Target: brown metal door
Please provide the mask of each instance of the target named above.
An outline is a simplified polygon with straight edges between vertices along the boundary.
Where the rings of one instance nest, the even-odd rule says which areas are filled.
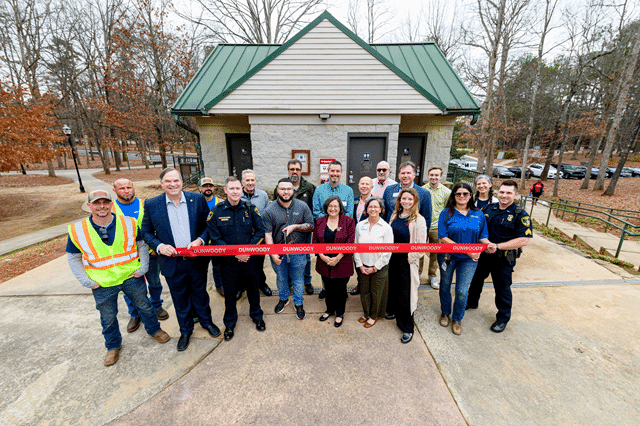
[[[229,170],[230,175],[239,177],[243,170],[249,169],[253,168],[251,144],[250,134],[226,134],[227,143],[227,147]]]
[[[361,177],[368,176],[373,179],[376,178],[376,166],[381,161],[386,160],[386,148],[387,138],[384,136],[349,136],[348,161],[347,168],[343,170],[343,175],[346,175],[346,183],[353,189],[356,196],[359,194],[358,183]]]
[[[426,134],[399,134],[398,143],[398,147],[396,167],[396,177],[398,176],[400,164],[406,161],[411,161],[416,164],[416,176],[414,181],[416,185],[423,185],[424,182],[422,178],[422,167],[424,163],[425,150],[426,146]]]

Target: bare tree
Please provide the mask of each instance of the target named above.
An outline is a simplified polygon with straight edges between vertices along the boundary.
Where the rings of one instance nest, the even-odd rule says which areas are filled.
[[[236,42],[266,44],[282,44],[297,30],[304,24],[308,22],[308,17],[318,11],[323,4],[323,0],[194,0],[201,8],[201,13],[195,16],[186,14],[181,10],[173,9],[179,16],[190,21],[206,27],[217,40],[224,43]]]
[[[538,45],[538,50],[536,72],[532,88],[531,101],[531,108],[529,120],[529,129],[527,133],[523,154],[522,170],[525,171],[527,167],[528,153],[531,141],[535,128],[535,116],[537,97],[537,93],[539,89],[542,69],[543,65],[543,60],[545,40],[549,32],[552,28],[551,23],[557,4],[557,0],[545,0],[545,12],[542,21],[542,28],[540,32],[540,39]],[[525,187],[525,181],[526,173],[522,173],[520,186]]]
[[[352,31],[369,43],[372,44],[382,39],[395,30],[390,25],[397,13],[395,9],[385,0],[366,0],[366,7],[363,17],[360,8],[360,2],[365,0],[350,0],[349,5],[349,10],[347,11],[348,23]],[[362,32],[358,32],[361,27],[362,20],[366,26],[366,35]]]
[[[614,141],[617,136],[620,124],[628,102],[627,96],[640,54],[640,32],[636,28],[634,39],[633,47],[626,65],[617,100],[616,110],[613,119],[612,125],[610,126],[601,160],[601,166],[594,186],[594,190],[602,190],[604,186],[605,173],[612,150]]]

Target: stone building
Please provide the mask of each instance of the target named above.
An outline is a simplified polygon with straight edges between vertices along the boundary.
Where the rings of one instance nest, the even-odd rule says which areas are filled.
[[[356,187],[361,175],[375,176],[375,166],[381,160],[389,161],[394,177],[399,163],[410,159],[418,165],[418,184],[426,180],[426,170],[433,165],[447,166],[454,124],[458,116],[478,116],[480,108],[434,43],[368,44],[347,29],[328,12],[324,12],[283,45],[217,45],[171,110],[177,121],[182,116],[193,116],[198,126],[205,174],[220,182],[231,174],[239,175],[243,169],[254,168],[262,189],[272,189],[279,178],[286,176],[286,162],[294,156],[306,159],[309,174],[305,178],[318,185],[321,178],[321,160],[336,159],[343,163],[343,182]]]

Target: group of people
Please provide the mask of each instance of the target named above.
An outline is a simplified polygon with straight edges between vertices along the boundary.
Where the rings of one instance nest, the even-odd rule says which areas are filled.
[[[451,191],[441,183],[442,169],[434,166],[428,171],[429,181],[423,188],[415,184],[416,166],[411,161],[400,164],[397,183],[390,178],[390,165],[383,160],[376,167],[376,180],[364,176],[359,183],[360,196],[355,197],[352,188],[341,183],[342,164],[335,160],[328,165],[329,181],[317,187],[303,178],[301,161],[292,158],[287,165],[288,176],[278,181],[271,203],[265,191],[256,188],[256,174],[251,170],[242,171],[241,179],[231,176],[224,183],[225,200],[215,196],[213,179],[201,178],[198,193],[185,192],[179,171],[168,167],[159,175],[163,194],[144,201],[136,199],[132,181],[120,179],[114,183],[115,202],[107,190],[91,191],[87,204],[92,213],[89,218],[70,226],[67,250],[70,268],[81,283],[92,290],[100,316],[107,353],[103,364],[112,366],[118,359],[122,341],[116,316],[118,293],[124,292],[131,319],[126,330],[133,333],[142,321],[148,334],[163,344],[171,338],[158,325],[170,315],[162,308],[160,272],[164,275],[171,294],[180,332],[177,351],[186,351],[196,322],[216,338],[222,333],[212,320],[206,283],[210,263],[217,292],[225,299],[224,340],[233,339],[238,316],[236,302],[246,290],[250,316],[259,332],[266,330],[259,292],[271,296],[264,272],[264,255],[180,257],[176,249],[210,245],[386,243],[418,243],[433,242],[489,244],[485,253],[449,254],[428,253],[429,283],[440,292],[441,309],[440,324],[447,327],[451,317],[453,333],[460,334],[464,310],[477,307],[484,280],[491,272],[496,292],[497,319],[490,329],[500,333],[509,321],[511,305],[511,274],[519,249],[532,237],[528,215],[513,203],[517,193],[517,183],[505,180],[498,191],[499,203],[486,203],[482,212],[477,205],[484,200],[491,200],[491,178],[481,175],[476,181],[477,195],[468,183],[457,183]],[[360,294],[363,313],[358,322],[371,329],[380,318],[395,319],[404,344],[412,341],[424,253],[349,253],[329,252],[316,255],[316,271],[323,281],[319,297],[325,299],[327,309],[318,319],[325,322],[333,315],[335,328],[343,325],[349,279],[357,273],[357,287],[350,293]],[[279,299],[274,311],[281,314],[292,299],[297,319],[305,319],[304,293],[313,294],[310,254],[269,255],[275,273]],[[452,308],[451,283],[456,270],[455,300]],[[440,268],[440,282],[435,274]]]

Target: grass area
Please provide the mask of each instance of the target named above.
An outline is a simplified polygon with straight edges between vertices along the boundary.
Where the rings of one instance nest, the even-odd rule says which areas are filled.
[[[538,233],[562,243],[569,247],[576,249],[584,253],[594,259],[605,261],[623,268],[628,272],[635,275],[640,275],[640,272],[635,269],[634,265],[619,259],[599,254],[599,253],[593,250],[588,246],[579,243],[579,242],[572,239],[565,234],[548,228],[534,220],[533,225],[534,230]]]

